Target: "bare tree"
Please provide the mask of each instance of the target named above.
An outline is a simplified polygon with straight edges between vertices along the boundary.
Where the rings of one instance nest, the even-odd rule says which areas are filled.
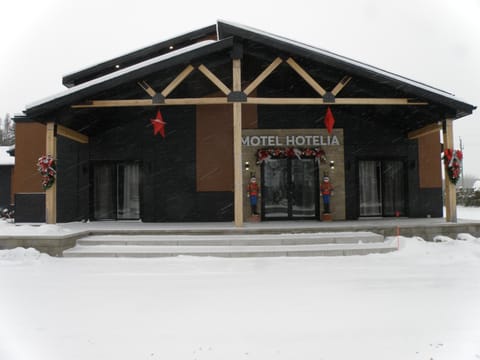
[[[1,127],[0,132],[0,145],[6,146],[10,146],[14,144],[15,144],[15,124],[8,113],[7,113],[4,118],[2,122],[0,118],[0,122]]]

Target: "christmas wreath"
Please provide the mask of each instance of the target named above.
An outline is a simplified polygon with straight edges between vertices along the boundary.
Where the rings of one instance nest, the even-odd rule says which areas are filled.
[[[446,171],[449,178],[452,183],[455,184],[457,183],[460,177],[462,164],[463,155],[462,151],[458,150],[446,149],[443,153],[443,160],[446,167]]]
[[[257,164],[260,164],[264,161],[269,159],[296,158],[300,159],[305,158],[314,158],[318,161],[322,163],[326,163],[326,159],[325,152],[320,148],[307,148],[301,149],[297,148],[289,147],[287,148],[275,148],[261,149],[257,150]]]
[[[56,169],[55,160],[49,155],[43,155],[38,159],[37,166],[38,170],[42,177],[42,185],[44,190],[48,189],[55,183]]]

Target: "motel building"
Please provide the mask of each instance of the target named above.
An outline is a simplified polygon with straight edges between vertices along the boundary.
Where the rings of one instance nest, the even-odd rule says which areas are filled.
[[[449,179],[442,181],[442,150],[453,149],[453,121],[471,114],[475,107],[441,90],[327,51],[242,25],[221,21],[215,24],[106,61],[63,77],[65,91],[27,106],[23,114],[16,116],[16,159],[13,183],[17,222],[66,222],[86,220],[140,220],[144,222],[234,222],[237,227],[249,221],[299,220],[322,221],[323,203],[319,189],[325,175],[334,188],[330,206],[330,219],[334,221],[397,216],[415,218],[442,217],[445,200],[447,221],[456,222],[455,187]],[[246,189],[253,175],[259,184],[258,216],[252,216]],[[43,179],[37,170],[37,161],[42,155],[46,166],[54,170]]]

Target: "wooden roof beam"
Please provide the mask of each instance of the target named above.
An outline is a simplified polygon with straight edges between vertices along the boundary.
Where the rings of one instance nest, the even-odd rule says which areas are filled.
[[[249,97],[244,102],[251,104],[280,105],[372,105],[384,105],[413,106],[427,105],[429,103],[407,98],[337,98],[334,103],[326,101],[322,98],[275,98]],[[154,99],[136,99],[114,100],[94,100],[81,104],[72,105],[72,108],[90,108],[113,107],[130,107],[147,106],[170,105],[195,105],[218,104],[226,104],[230,102],[227,97],[207,97],[203,98],[182,98],[166,99],[161,103],[154,102]]]
[[[227,104],[229,100],[225,97],[209,97],[207,98],[180,98],[166,99],[161,103],[154,102],[153,99],[136,99],[114,100],[94,100],[81,104],[72,105],[72,108],[95,108],[118,107],[142,107],[166,105],[197,105],[220,104]]]
[[[352,78],[349,76],[344,76],[340,82],[338,83],[337,84],[331,92],[334,96],[338,96],[336,95],[349,83]]]
[[[422,128],[417,130],[411,131],[408,134],[408,139],[412,140],[435,132],[439,132],[442,128],[442,124],[440,123],[433,123],[435,124],[430,124]]]
[[[278,56],[260,75],[245,88],[244,92],[247,96],[253,91],[271,74],[283,61]]]
[[[206,67],[202,64],[198,68],[200,72],[201,72],[215,85],[226,95],[229,95],[231,91],[221,80]]]
[[[142,81],[138,82],[138,84],[147,94],[153,98],[156,94],[156,91],[145,81]]]
[[[336,98],[334,102],[325,101],[323,98],[271,98],[249,97],[247,99],[247,103],[254,104],[277,105],[354,105],[397,105],[402,106],[409,105],[407,106],[420,105],[428,105],[428,103],[415,100],[416,99],[402,98]]]
[[[86,144],[90,141],[89,140],[88,136],[76,131],[61,125],[56,124],[56,134],[62,136],[79,143]]]
[[[195,69],[192,65],[189,65],[173,80],[161,91],[161,95],[166,98],[177,86],[181,84],[186,77]]]
[[[295,60],[290,57],[286,61],[290,66],[295,71],[322,97],[328,92],[310,76]]]

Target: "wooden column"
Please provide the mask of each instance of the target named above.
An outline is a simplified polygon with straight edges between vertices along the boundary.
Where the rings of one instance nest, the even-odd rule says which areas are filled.
[[[242,148],[241,144],[242,130],[242,103],[236,100],[233,104],[233,138],[234,148],[233,146],[234,154],[234,216],[235,226],[239,227],[243,227],[243,188],[242,165]],[[233,59],[233,92],[241,92],[241,60],[237,59]]]
[[[45,202],[46,210],[46,224],[56,224],[57,213],[56,212],[57,208],[56,199],[56,180],[51,187],[46,190],[46,204]],[[46,155],[51,155],[55,160],[57,156],[57,143],[55,127],[55,123],[54,122],[47,123],[46,136]]]
[[[445,173],[444,179],[445,189],[445,196],[446,218],[446,222],[457,222],[456,201],[456,189],[455,185],[451,182],[446,171],[446,165],[444,165]],[[454,147],[453,126],[453,119],[445,119],[443,127],[443,139],[444,149],[452,149],[452,151]]]

